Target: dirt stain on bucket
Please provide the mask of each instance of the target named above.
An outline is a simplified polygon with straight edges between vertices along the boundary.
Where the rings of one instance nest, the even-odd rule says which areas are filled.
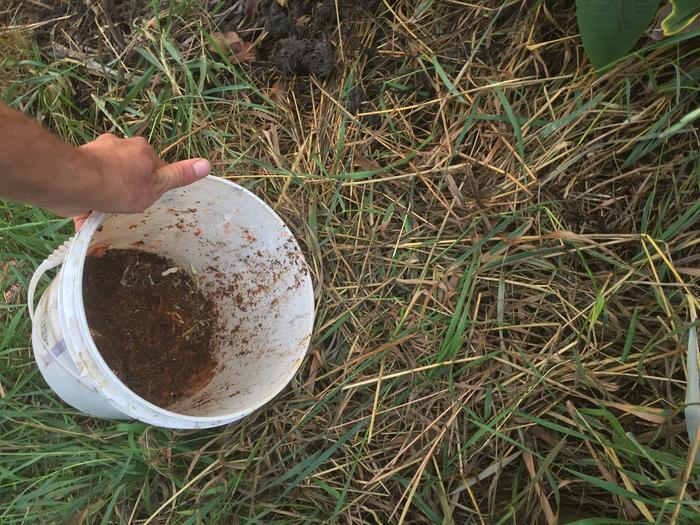
[[[100,353],[115,374],[134,392],[157,406],[166,407],[201,390],[213,377],[216,364],[212,347],[216,333],[218,313],[214,302],[204,295],[191,275],[163,257],[138,250],[111,249],[86,257],[83,281],[83,297],[86,315],[91,334]]]

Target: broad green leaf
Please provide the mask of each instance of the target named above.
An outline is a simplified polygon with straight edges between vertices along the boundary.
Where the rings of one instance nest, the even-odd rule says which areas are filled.
[[[650,25],[656,13],[660,0],[577,0],[577,19],[583,45],[587,55],[595,68],[600,69],[625,56],[633,47],[643,33]]]
[[[670,0],[672,9],[668,16],[662,21],[662,27],[664,35],[668,36],[676,34],[684,30],[696,20],[700,14],[700,0]]]

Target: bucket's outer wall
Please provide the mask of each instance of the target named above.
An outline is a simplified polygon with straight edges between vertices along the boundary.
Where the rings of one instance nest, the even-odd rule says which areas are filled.
[[[66,349],[65,340],[60,331],[59,326],[57,304],[57,291],[60,278],[60,272],[45,290],[37,306],[32,334],[32,343],[35,359],[42,375],[51,388],[66,402],[78,410],[86,414],[98,417],[116,419],[129,419],[127,415],[111,405],[108,398],[96,388],[85,374],[80,378],[81,374]]]
[[[87,414],[116,419],[133,418],[158,426],[173,428],[206,428],[230,423],[247,415],[277,395],[292,378],[308,350],[314,319],[314,295],[309,271],[298,244],[285,224],[262,200],[243,188],[223,179],[208,177],[190,186],[171,191],[144,213],[131,215],[92,214],[70,244],[60,273],[42,297],[31,337],[39,367],[50,386],[68,403]],[[216,298],[224,326],[215,348],[219,365],[212,380],[203,390],[167,409],[156,406],[141,398],[120,381],[103,360],[90,335],[82,300],[82,274],[86,255],[92,250],[104,248],[138,248],[172,258],[182,269],[190,269],[198,276],[203,289],[210,291],[222,280],[229,285]],[[58,365],[48,364],[53,359]]]

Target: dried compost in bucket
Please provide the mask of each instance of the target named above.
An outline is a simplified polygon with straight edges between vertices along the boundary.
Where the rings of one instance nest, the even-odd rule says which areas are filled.
[[[83,281],[83,297],[86,315],[92,337],[101,355],[119,379],[138,395],[158,406],[165,407],[200,390],[211,380],[216,363],[213,353],[212,344],[217,324],[217,311],[214,303],[202,293],[189,272],[160,256],[142,251],[113,249],[100,253],[96,252],[86,258]]]

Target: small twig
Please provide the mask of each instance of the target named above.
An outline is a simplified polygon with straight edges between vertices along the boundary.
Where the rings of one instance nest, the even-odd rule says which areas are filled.
[[[114,0],[104,0],[103,7],[103,13],[105,17],[111,35],[116,41],[120,48],[124,48],[125,44],[121,34],[119,33],[113,20],[113,16],[115,12]]]
[[[677,521],[683,499],[685,498],[685,494],[692,469],[695,465],[695,458],[700,447],[700,428],[698,428],[694,441],[689,452],[688,461],[683,477],[682,485],[678,496],[676,505],[671,520],[671,525],[675,525]]]
[[[177,140],[162,150],[160,152],[159,156],[162,157],[169,151],[177,146],[200,131],[210,126],[208,122],[196,128],[187,134],[181,137]]]
[[[484,203],[481,198],[479,189],[471,167],[469,164],[465,164],[465,172],[467,183],[469,184],[472,195],[473,198],[480,210],[480,214],[486,226],[489,230],[494,229],[486,214],[488,207]]]
[[[100,73],[105,76],[117,79],[123,76],[118,70],[105,65],[84,53],[77,52],[57,43],[52,43],[52,50],[56,58],[67,58],[75,61],[90,70]],[[133,84],[137,84],[143,80],[143,75],[134,75],[130,77]]]
[[[17,30],[32,30],[53,23],[71,18],[74,15],[67,15],[55,18],[48,20],[27,24],[22,25],[24,24],[6,26],[0,30],[0,34],[8,33]]]

